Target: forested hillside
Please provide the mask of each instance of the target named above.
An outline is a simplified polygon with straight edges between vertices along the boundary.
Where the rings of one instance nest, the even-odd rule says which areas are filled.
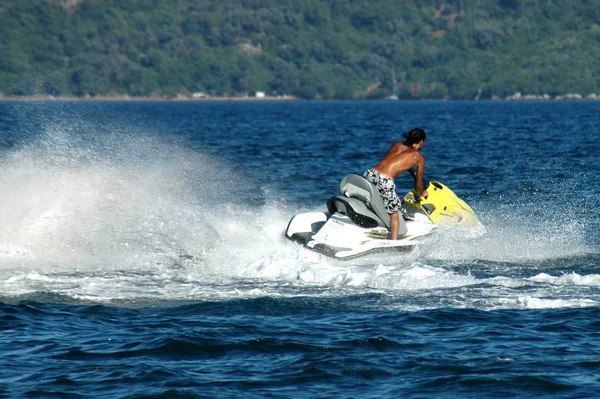
[[[1,0],[0,5],[0,93],[6,96],[42,95],[65,96],[129,95],[134,96],[176,96],[202,92],[214,96],[238,96],[262,91],[270,95],[292,95],[304,98],[384,98],[394,91],[393,77],[397,79],[396,91],[399,98],[449,98],[462,99],[504,97],[516,93],[553,96],[575,92],[585,95],[600,92],[600,2],[594,0],[211,0]]]

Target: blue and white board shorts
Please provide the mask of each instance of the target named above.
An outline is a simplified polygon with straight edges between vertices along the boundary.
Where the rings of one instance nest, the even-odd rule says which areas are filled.
[[[364,174],[365,179],[375,185],[378,189],[387,212],[391,214],[400,211],[401,201],[396,192],[396,187],[393,179],[386,177],[382,175],[374,169],[369,169]]]

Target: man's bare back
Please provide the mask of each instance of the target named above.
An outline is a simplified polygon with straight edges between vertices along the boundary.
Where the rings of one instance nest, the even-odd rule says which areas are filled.
[[[400,174],[416,166],[417,168],[417,175],[415,181],[415,187],[417,194],[422,195],[426,194],[423,184],[423,172],[425,165],[425,160],[419,151],[423,144],[417,144],[410,147],[400,142],[396,142],[390,149],[382,161],[373,168],[384,176],[394,179]]]

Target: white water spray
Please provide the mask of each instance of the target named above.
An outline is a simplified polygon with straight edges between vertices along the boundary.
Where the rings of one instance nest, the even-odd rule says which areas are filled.
[[[250,206],[238,199],[247,183],[227,166],[199,151],[193,151],[154,135],[128,131],[95,132],[93,128],[82,123],[84,134],[78,133],[70,126],[55,124],[46,126],[38,138],[0,157],[0,188],[0,285],[5,295],[21,296],[43,292],[65,295],[75,300],[152,302],[291,294],[306,295],[306,289],[319,288],[318,292],[409,292],[412,298],[426,298],[432,290],[460,289],[483,284],[502,288],[523,283],[521,276],[502,279],[478,278],[456,271],[445,265],[477,260],[511,262],[533,261],[584,252],[577,221],[545,223],[505,213],[492,217],[483,234],[470,235],[447,231],[413,253],[348,262],[333,261],[305,250],[283,238],[283,232],[291,216],[299,211],[276,200],[277,195],[263,191],[263,206]],[[540,306],[534,295],[526,301],[507,297],[491,300],[486,306]],[[574,275],[582,281],[597,281],[597,275]],[[575,298],[573,303],[589,304],[588,300]],[[449,306],[457,306],[458,301],[448,300]],[[558,284],[572,280],[556,278]],[[419,301],[415,308],[428,307]]]

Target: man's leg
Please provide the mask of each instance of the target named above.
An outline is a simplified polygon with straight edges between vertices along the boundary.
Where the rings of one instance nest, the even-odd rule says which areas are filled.
[[[391,235],[391,239],[395,240],[398,238],[399,226],[399,219],[398,212],[394,212],[394,213],[390,215],[391,221],[390,219]]]

